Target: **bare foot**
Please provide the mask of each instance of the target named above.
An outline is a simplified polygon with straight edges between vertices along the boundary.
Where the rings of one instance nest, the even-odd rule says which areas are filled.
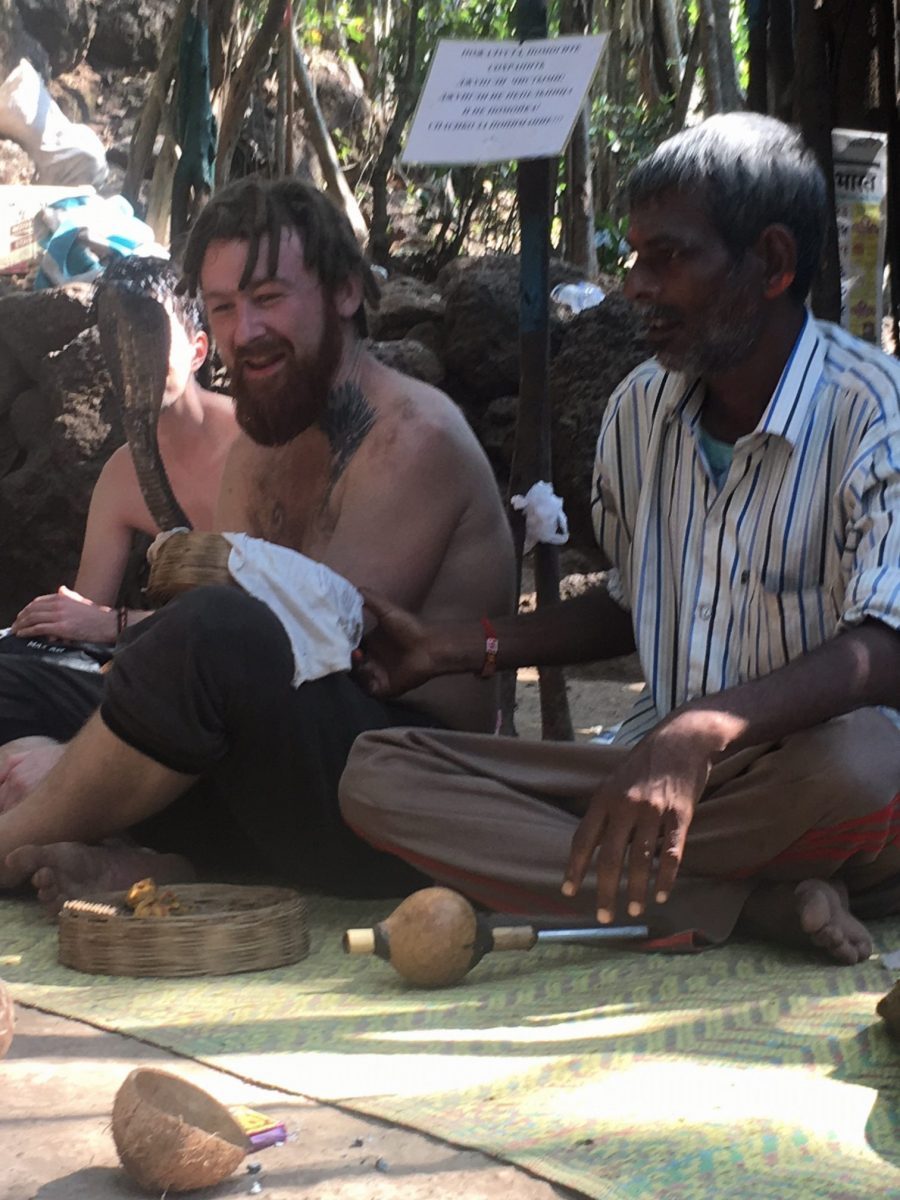
[[[869,958],[874,947],[866,927],[849,912],[846,890],[842,882],[810,879],[796,885],[782,884],[761,885],[752,894],[742,913],[742,923],[753,932],[768,939],[792,945],[813,945],[820,948],[839,963],[854,965]]]
[[[52,914],[56,914],[66,899],[88,895],[95,892],[123,890],[141,878],[151,877],[158,883],[189,882],[196,876],[188,860],[174,854],[161,854],[122,842],[93,846],[70,842],[64,842],[43,846],[24,846],[10,853],[6,860],[7,876],[13,879],[12,886],[29,878],[42,905]]]

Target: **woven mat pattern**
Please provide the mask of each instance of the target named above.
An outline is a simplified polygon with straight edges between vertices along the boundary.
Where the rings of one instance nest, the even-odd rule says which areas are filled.
[[[21,1003],[136,1037],[260,1082],[394,1121],[496,1155],[602,1200],[850,1200],[900,1196],[900,1047],[890,1041],[873,1009],[893,978],[876,960],[855,968],[821,966],[794,952],[741,943],[689,958],[561,946],[487,958],[456,988],[427,993],[408,990],[385,963],[342,955],[340,933],[383,917],[391,906],[314,899],[311,904],[312,954],[297,966],[267,973],[190,980],[127,980],[79,975],[55,963],[55,931],[29,901],[0,901],[0,971]],[[900,947],[900,921],[881,923],[876,932],[884,949]]]

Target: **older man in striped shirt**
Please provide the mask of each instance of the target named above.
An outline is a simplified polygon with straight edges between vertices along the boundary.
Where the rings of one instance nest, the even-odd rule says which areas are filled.
[[[423,627],[375,599],[379,623],[367,667],[373,690],[402,690],[435,673],[598,659],[638,648],[648,687],[611,747],[552,745],[413,730],[365,735],[355,747],[342,786],[344,818],[370,840],[494,909],[560,918],[595,913],[600,922],[640,918],[656,937],[704,943],[723,941],[740,921],[763,936],[815,944],[839,962],[856,963],[871,953],[871,939],[860,918],[900,911],[900,737],[892,711],[900,701],[900,365],[877,350],[810,316],[803,305],[820,257],[825,208],[825,179],[796,133],[771,118],[735,114],[714,118],[669,140],[638,166],[629,184],[631,268],[625,291],[642,310],[655,357],[630,374],[609,401],[598,440],[593,507],[596,535],[611,565],[607,588],[527,617],[497,620],[488,657],[482,631],[466,626]]]

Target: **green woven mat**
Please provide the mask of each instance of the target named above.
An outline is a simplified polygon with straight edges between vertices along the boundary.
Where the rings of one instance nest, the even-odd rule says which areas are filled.
[[[0,902],[0,970],[20,1002],[133,1036],[257,1081],[391,1120],[501,1157],[591,1196],[624,1200],[900,1198],[900,1050],[889,1041],[873,1009],[893,978],[877,961],[851,969],[813,964],[802,955],[747,943],[684,958],[559,946],[487,958],[457,988],[428,993],[406,990],[390,968],[375,960],[344,957],[339,933],[349,925],[370,924],[391,906],[312,901],[313,952],[305,962],[276,972],[184,981],[126,980],[84,976],[55,965],[55,932],[29,902]],[[877,929],[883,947],[900,947],[900,921]]]

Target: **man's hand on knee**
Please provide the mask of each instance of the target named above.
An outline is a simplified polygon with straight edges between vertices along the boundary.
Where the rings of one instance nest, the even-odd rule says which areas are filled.
[[[621,884],[625,885],[628,916],[640,917],[653,897],[658,904],[667,901],[678,873],[695,808],[706,786],[714,757],[719,750],[720,734],[717,723],[704,720],[705,714],[678,714],[661,724],[636,745],[604,787],[595,794],[575,834],[562,888],[564,895],[575,896],[596,853],[597,920],[607,924],[615,917]]]

